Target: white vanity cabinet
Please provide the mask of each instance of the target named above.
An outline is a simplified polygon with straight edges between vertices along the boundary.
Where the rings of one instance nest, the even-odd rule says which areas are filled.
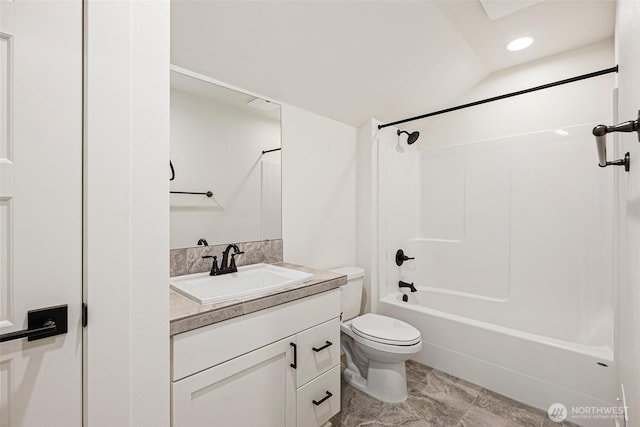
[[[218,426],[223,427],[307,427],[320,426],[340,410],[340,292],[336,289],[173,336],[172,340],[172,427]]]

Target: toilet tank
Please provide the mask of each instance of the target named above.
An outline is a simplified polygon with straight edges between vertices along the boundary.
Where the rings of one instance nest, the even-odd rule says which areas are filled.
[[[347,283],[340,287],[341,295],[341,303],[342,319],[343,321],[351,319],[358,316],[360,313],[363,286],[364,276],[364,269],[360,267],[351,266],[349,267],[343,267],[330,270],[330,271],[347,276]]]

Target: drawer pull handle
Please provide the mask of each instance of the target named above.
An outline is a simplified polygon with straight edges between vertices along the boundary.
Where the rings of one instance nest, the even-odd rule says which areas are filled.
[[[312,348],[314,352],[319,352],[331,346],[332,344],[332,342],[328,341],[326,341],[326,344],[319,348],[314,347]]]
[[[290,365],[293,369],[297,369],[297,347],[295,343],[290,343],[290,344],[293,349],[293,363],[290,364]]]
[[[326,395],[320,400],[319,401],[313,400],[312,401],[314,405],[318,406],[324,402],[328,399],[334,395],[331,392],[327,391],[326,390]]]

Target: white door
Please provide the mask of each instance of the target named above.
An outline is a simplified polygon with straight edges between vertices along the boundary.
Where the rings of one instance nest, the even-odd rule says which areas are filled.
[[[52,306],[68,304],[68,333],[33,341],[19,339],[0,343],[0,427],[34,426],[69,427],[80,426],[82,421],[82,336],[81,331],[82,267],[82,4],[80,0],[60,1],[0,0],[0,335],[27,329],[27,311]]]

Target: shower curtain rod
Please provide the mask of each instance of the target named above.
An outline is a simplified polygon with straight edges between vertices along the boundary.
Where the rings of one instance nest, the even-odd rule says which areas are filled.
[[[433,112],[426,114],[405,119],[389,123],[378,125],[378,129],[396,125],[433,116],[442,114],[462,109],[495,101],[532,92],[557,86],[607,74],[612,73],[618,73],[618,64],[616,66],[598,71],[542,85],[522,90],[485,99]]]

